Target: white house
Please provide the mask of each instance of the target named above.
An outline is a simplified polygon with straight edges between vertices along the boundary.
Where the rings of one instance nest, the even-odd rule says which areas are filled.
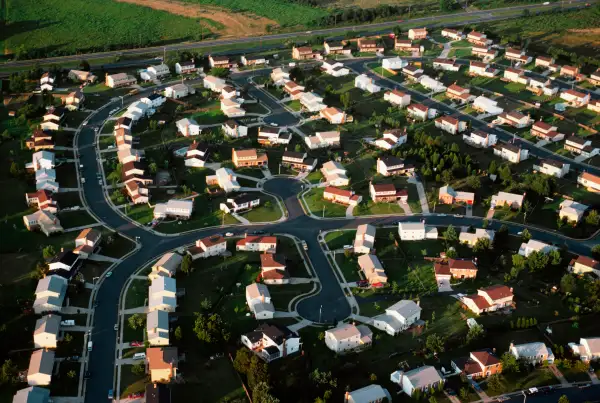
[[[436,109],[428,107],[420,103],[414,104],[414,103],[408,106],[407,111],[410,116],[415,119],[424,121],[430,119],[437,117],[438,112]]]
[[[480,228],[476,228],[474,233],[467,232],[462,230],[459,236],[459,243],[467,245],[472,247],[481,239],[487,239],[491,242],[493,242],[495,235],[495,231],[493,230],[484,229]]]
[[[273,236],[260,236],[248,235],[246,234],[244,238],[240,240],[236,243],[236,250],[241,251],[250,251],[272,253],[276,253],[277,243],[277,237]]]
[[[193,212],[193,200],[184,200],[172,199],[165,203],[156,203],[154,210],[154,218],[159,219],[170,217],[178,219],[189,219]]]
[[[561,178],[568,174],[570,168],[570,164],[565,163],[558,161],[550,159],[545,159],[540,161],[539,165],[534,165],[533,169],[544,174],[556,177]]]
[[[195,245],[187,250],[187,252],[192,258],[194,260],[201,258],[206,258],[212,256],[217,256],[224,255],[227,251],[227,241],[220,235],[214,235],[197,240],[196,239]]]
[[[35,348],[56,348],[58,340],[60,325],[60,316],[53,314],[46,315],[37,320],[35,326],[33,334]]]
[[[220,203],[220,210],[225,212],[229,214],[234,213],[240,213],[245,211],[250,210],[260,205],[260,198],[258,195],[251,193],[243,193],[235,195],[234,197],[228,197],[224,203]]]
[[[394,105],[398,106],[401,108],[407,107],[411,102],[411,95],[407,93],[400,91],[396,90],[387,91],[384,95],[384,100],[389,102]]]
[[[329,123],[334,124],[342,124],[352,120],[353,118],[340,109],[335,107],[326,107],[319,112],[321,118],[326,119]]]
[[[519,249],[519,254],[527,258],[531,253],[535,252],[542,253],[548,253],[553,250],[557,250],[558,248],[554,246],[546,244],[546,243],[532,239],[527,242],[522,243]]]
[[[435,120],[435,126],[440,129],[454,135],[459,134],[467,129],[467,122],[459,120],[450,116],[444,116],[440,117]]]
[[[328,348],[337,353],[342,353],[367,347],[372,344],[372,331],[367,326],[363,325],[356,326],[353,324],[342,324],[335,328],[325,331],[325,343]]]
[[[140,101],[146,104],[151,108],[155,109],[163,105],[166,101],[166,97],[161,94],[157,93],[154,93],[140,99]]]
[[[52,152],[44,150],[36,152],[32,155],[32,159],[31,168],[35,171],[43,169],[55,169],[55,154]]]
[[[486,148],[493,146],[497,143],[497,137],[495,134],[491,134],[480,130],[476,130],[468,134],[463,134],[463,139],[466,143],[475,147]]]
[[[439,384],[443,384],[444,382],[439,373],[433,366],[423,366],[409,371],[398,370],[390,375],[390,379],[393,383],[398,385],[407,396],[412,396],[415,390],[418,390],[422,392],[427,392],[432,388],[436,389]]]
[[[569,222],[580,222],[583,217],[585,213],[589,208],[589,206],[581,203],[576,202],[572,200],[563,200],[559,206],[559,219],[565,219]]]
[[[376,93],[380,91],[381,87],[375,84],[373,79],[369,77],[365,74],[361,74],[355,78],[355,87],[368,92],[372,93]]]
[[[147,314],[146,323],[147,340],[151,346],[165,346],[169,345],[169,312],[162,310],[156,310],[150,312]]]
[[[195,89],[187,85],[179,83],[169,87],[165,88],[164,95],[168,98],[179,99],[195,93]]]
[[[477,76],[488,77],[493,77],[499,73],[499,70],[493,68],[489,66],[489,64],[482,62],[471,61],[469,68],[469,74]]]
[[[453,29],[448,28],[444,28],[441,32],[442,37],[445,37],[454,40],[460,40],[465,38],[466,37],[462,31],[460,31]]]
[[[36,314],[41,314],[45,312],[56,312],[60,311],[65,297],[67,286],[67,279],[63,277],[55,275],[49,275],[39,280],[35,292],[35,300],[33,304],[33,309]]]
[[[270,77],[274,84],[275,85],[279,87],[285,85],[285,83],[289,81],[290,80],[289,71],[286,67],[278,67],[274,69],[273,69],[270,75]]]
[[[210,154],[208,145],[198,142],[194,140],[188,147],[186,152],[184,165],[188,167],[204,167],[208,160]]]
[[[392,156],[381,156],[377,161],[377,173],[387,177],[387,176],[404,175],[411,175],[414,171],[414,167],[411,165],[405,164],[404,160],[400,158]]]
[[[237,177],[233,171],[229,168],[220,168],[215,171],[215,175],[211,175],[206,177],[206,181],[207,185],[217,185],[227,193],[240,190],[241,187],[237,181]]]
[[[222,128],[224,135],[231,138],[236,138],[247,137],[248,130],[248,126],[245,125],[236,120],[230,119],[223,123]]]
[[[185,61],[177,62],[175,65],[175,70],[177,74],[181,75],[194,73],[199,70],[196,68],[194,60],[187,60],[189,61]]]
[[[500,192],[496,195],[492,196],[490,208],[494,209],[496,207],[507,206],[512,209],[520,209],[523,205],[525,194],[517,194],[504,192]]]
[[[600,359],[600,337],[595,337],[591,338],[580,338],[579,344],[573,343],[568,344],[572,351],[574,355],[579,357],[582,361],[587,362],[594,361]]]
[[[421,75],[423,76],[419,77],[418,82],[425,88],[429,90],[433,93],[438,93],[446,91],[446,86],[444,86],[442,82],[439,81],[434,79],[427,75]]]
[[[376,139],[374,142],[375,146],[386,150],[390,150],[396,148],[401,145],[407,142],[407,132],[399,129],[388,129],[390,130],[385,130],[381,138]]]
[[[568,89],[561,92],[560,98],[568,102],[571,106],[575,107],[579,107],[587,105],[590,101],[591,98],[589,93],[582,93],[578,91],[572,89]]]
[[[169,312],[174,312],[177,306],[176,291],[176,281],[174,277],[161,276],[152,279],[151,285],[149,287],[149,294],[148,311],[151,312],[157,310],[161,310]]]
[[[274,324],[264,323],[254,330],[241,336],[241,342],[245,346],[259,357],[267,362],[286,357],[299,351],[301,346],[300,338],[297,333],[293,332],[287,327]]]
[[[350,70],[344,66],[341,62],[334,60],[329,59],[325,59],[321,65],[321,69],[327,74],[336,77],[341,77],[350,74]]]
[[[390,402],[393,400],[390,394],[386,389],[381,387],[380,385],[373,384],[350,392],[346,392],[344,403],[377,403],[385,401]]]
[[[374,247],[375,237],[376,233],[376,229],[373,225],[367,224],[362,224],[357,227],[355,238],[353,245],[353,249],[354,253],[366,254],[371,253]]]
[[[223,88],[227,86],[226,82],[222,79],[214,76],[207,76],[203,79],[203,83],[204,87],[209,89],[213,92],[220,93],[222,93]]]
[[[188,118],[184,118],[175,122],[179,133],[181,133],[184,137],[195,136],[201,134],[201,129],[198,123],[194,119]]]
[[[246,112],[245,110],[241,108],[241,103],[240,99],[235,99],[231,98],[229,99],[225,98],[221,100],[221,110],[226,116],[231,118],[236,117],[240,117],[245,116]]]
[[[382,59],[382,67],[386,69],[393,70],[398,70],[402,69],[407,66],[408,66],[408,62],[404,60],[399,57],[396,57],[392,58]]]
[[[473,101],[472,108],[482,113],[492,115],[498,115],[503,112],[503,108],[497,106],[498,102],[489,98],[483,96],[479,96]]]
[[[340,163],[333,161],[329,161],[324,163],[321,169],[321,171],[324,177],[324,182],[332,186],[347,186],[349,183],[349,179],[344,168]]]
[[[434,69],[439,70],[449,71],[453,71],[455,72],[459,71],[461,66],[453,59],[449,59],[437,58],[438,59],[434,59],[433,64]]]
[[[378,315],[373,318],[373,326],[393,336],[409,328],[413,324],[420,319],[420,315],[422,310],[418,304],[411,300],[401,300],[386,309],[384,314]]]
[[[163,255],[152,267],[152,271],[148,276],[151,281],[159,276],[164,276],[171,277],[175,276],[176,272],[179,268],[184,257],[176,253],[169,252]]]
[[[305,142],[309,149],[314,149],[330,147],[339,145],[341,140],[340,136],[340,132],[336,131],[329,131],[325,132],[316,132],[314,136],[305,136]]]
[[[51,350],[40,349],[33,352],[31,356],[27,374],[27,383],[32,386],[50,385],[52,377],[55,356],[55,352]]]
[[[515,345],[512,342],[509,347],[509,352],[519,360],[535,365],[540,364],[546,361],[551,365],[554,361],[554,356],[550,348],[548,348],[543,342],[533,342],[530,343]]]
[[[323,102],[323,97],[320,96],[312,92],[303,92],[299,99],[301,104],[310,112],[318,112],[327,107]]]
[[[600,177],[594,175],[587,172],[584,172],[578,176],[577,183],[582,185],[586,187],[588,190],[593,191],[600,192]]]
[[[145,81],[150,81],[162,78],[166,76],[170,75],[170,70],[166,64],[159,64],[161,65],[151,66],[144,70],[140,71],[140,78]]]
[[[272,319],[274,315],[275,309],[271,301],[270,294],[266,285],[259,283],[252,283],[246,287],[246,301],[248,306],[257,320],[264,319]]]
[[[422,222],[401,222],[398,224],[398,228],[399,235],[401,240],[418,240],[433,239],[437,239],[438,235],[437,227],[427,226]]]
[[[521,148],[509,143],[502,143],[495,146],[493,150],[494,154],[512,163],[518,163],[527,159],[529,155],[529,150]]]

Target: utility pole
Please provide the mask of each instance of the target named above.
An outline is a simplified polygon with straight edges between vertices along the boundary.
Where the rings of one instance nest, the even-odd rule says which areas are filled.
[[[323,205],[322,217],[324,218],[325,209],[325,205]]]
[[[167,46],[163,47],[163,63],[166,63],[166,47]]]
[[[319,323],[321,323],[322,311],[322,305],[320,306],[319,315]]]

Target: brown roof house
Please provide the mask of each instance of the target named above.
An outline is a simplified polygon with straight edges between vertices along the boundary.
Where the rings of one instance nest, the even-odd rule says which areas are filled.
[[[479,314],[486,312],[491,312],[513,306],[513,301],[514,295],[511,288],[504,285],[496,285],[477,290],[477,294],[468,295],[462,298],[463,304],[474,313]]]
[[[150,374],[152,382],[169,383],[177,374],[178,352],[176,347],[151,347],[153,348],[146,348],[147,370]]]
[[[75,241],[75,249],[72,251],[77,254],[83,258],[88,258],[96,249],[99,245],[101,241],[102,236],[100,231],[91,228],[87,228],[82,231],[77,237]]]
[[[290,282],[289,274],[286,268],[286,261],[285,256],[281,254],[264,253],[260,255],[261,265],[261,276],[265,284],[286,284]]]
[[[492,350],[486,349],[478,351],[470,352],[469,357],[462,357],[457,359],[453,359],[451,363],[452,366],[455,370],[465,374],[467,378],[471,379],[484,378],[502,372],[502,363]]]

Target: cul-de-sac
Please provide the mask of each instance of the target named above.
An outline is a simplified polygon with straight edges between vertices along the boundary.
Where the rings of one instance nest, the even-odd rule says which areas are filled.
[[[597,0],[438,0],[1,0],[0,47],[0,403],[412,403],[600,403],[600,4]]]

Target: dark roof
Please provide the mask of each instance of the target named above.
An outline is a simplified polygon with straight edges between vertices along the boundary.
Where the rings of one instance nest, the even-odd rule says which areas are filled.
[[[145,391],[145,399],[146,403],[171,403],[171,394],[169,389],[165,384],[155,383],[146,384]]]
[[[267,126],[262,126],[259,128],[259,132],[262,133],[266,133],[277,134],[282,130],[280,129],[275,127]]]
[[[499,147],[502,148],[506,149],[514,153],[518,153],[520,150],[520,148],[512,144],[508,143],[503,143],[505,144],[500,144]]]
[[[256,330],[245,334],[246,338],[248,338],[249,339],[251,343],[255,343],[261,340],[263,336],[263,333],[260,331]]]
[[[543,165],[544,164],[550,165],[560,169],[562,169],[564,165],[563,163],[552,159],[544,159],[541,161]]]
[[[386,166],[386,167],[399,165],[403,165],[404,164],[404,160],[400,158],[393,156],[383,156],[379,158],[381,159],[381,160]]]
[[[116,121],[116,125],[123,125],[127,126],[131,125],[132,121],[131,118],[127,117],[121,117]]]
[[[155,93],[152,94],[147,97],[150,100],[154,100],[163,98],[163,96],[159,94]]]
[[[306,154],[302,152],[288,151],[284,151],[283,156],[284,157],[292,158],[297,159],[303,159],[305,155]]]
[[[224,124],[229,127],[231,128],[235,128],[237,126],[243,126],[243,125],[240,121],[233,119],[228,119]]]
[[[270,339],[274,341],[278,345],[282,343],[284,339],[288,339],[292,337],[297,337],[295,333],[290,330],[289,328],[275,324],[265,323],[260,325],[256,330],[260,332]]]
[[[66,265],[70,267],[76,262],[79,257],[80,256],[76,254],[71,251],[62,251],[54,257],[51,262],[51,263],[55,263],[59,262]]]
[[[123,163],[122,170],[123,174],[133,169],[138,169],[144,171],[145,171],[145,166],[143,163],[135,161],[131,161],[124,164]]]
[[[209,151],[209,145],[201,142],[197,142],[195,141],[189,145],[188,150],[197,150],[201,152],[206,153]]]
[[[260,197],[249,193],[242,193],[233,198],[233,200],[237,205],[247,203],[260,199]]]
[[[195,65],[194,61],[190,60],[186,60],[188,61],[183,61],[179,62],[180,66],[195,66]]]

